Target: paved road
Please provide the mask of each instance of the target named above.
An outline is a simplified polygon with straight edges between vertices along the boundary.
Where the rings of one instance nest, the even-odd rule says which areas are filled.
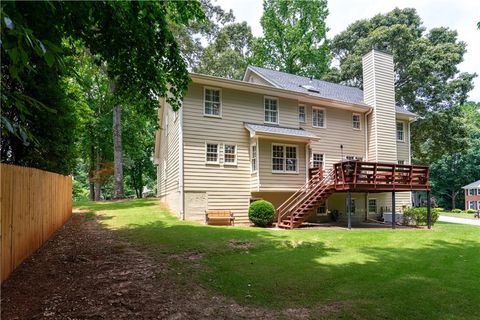
[[[461,218],[445,216],[439,216],[438,221],[454,223],[462,224],[475,225],[480,226],[480,219],[473,219]]]

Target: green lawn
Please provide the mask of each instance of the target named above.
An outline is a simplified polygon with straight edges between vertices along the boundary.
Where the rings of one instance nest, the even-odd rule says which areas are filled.
[[[475,214],[471,213],[462,212],[460,213],[444,212],[440,212],[439,215],[452,217],[465,218],[470,219],[474,219],[474,215]]]
[[[316,317],[335,318],[374,319],[472,319],[480,312],[480,227],[472,226],[437,223],[432,230],[396,229],[372,230],[367,229],[347,230],[319,229],[284,231],[244,227],[212,227],[178,220],[162,209],[151,199],[116,203],[81,203],[76,206],[97,212],[100,221],[136,245],[148,247],[154,254],[200,254],[203,258],[198,260],[202,267],[193,267],[191,262],[176,262],[181,281],[197,281],[214,293],[233,298],[239,303],[265,306],[269,308],[293,308],[302,307],[320,311]]]

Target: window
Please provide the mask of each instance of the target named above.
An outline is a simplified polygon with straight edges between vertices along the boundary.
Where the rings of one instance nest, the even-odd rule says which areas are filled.
[[[376,199],[368,199],[368,212],[371,213],[376,213],[377,211],[377,204]]]
[[[402,122],[397,122],[396,125],[396,129],[397,141],[404,141],[404,123]]]
[[[228,164],[232,165],[236,164],[237,160],[237,150],[236,145],[225,144],[224,147],[224,164]]]
[[[257,170],[257,145],[252,145],[251,150],[251,168],[252,172],[256,172]]]
[[[208,88],[204,88],[204,115],[209,116],[221,117],[221,93],[220,89]]]
[[[278,124],[278,99],[265,97],[264,100],[264,106],[265,116],[264,121],[267,123],[271,123]]]
[[[317,168],[323,168],[324,162],[324,156],[323,154],[313,153],[312,156],[312,167]]]
[[[398,164],[400,165],[404,165],[405,164],[405,160],[398,160]]]
[[[469,201],[469,209],[475,209],[475,201]]]
[[[361,128],[361,121],[360,114],[354,113],[353,112],[352,119],[352,128],[355,129],[360,130]]]
[[[291,173],[293,172],[297,173],[297,166],[298,162],[297,155],[297,146],[282,145],[272,144],[272,172],[287,172]]]
[[[349,155],[345,156],[345,159],[349,161],[363,161],[363,157],[359,156],[354,156]]]
[[[317,208],[316,213],[317,216],[323,216],[327,215],[327,206],[325,202],[323,203]]]
[[[208,143],[206,145],[206,162],[209,163],[218,163],[219,161],[219,151],[218,144],[214,144]]]
[[[324,128],[326,127],[325,114],[325,109],[316,107],[312,107],[312,126],[315,127],[320,128]]]
[[[468,195],[472,195],[471,196],[475,195],[475,189],[468,189]]]
[[[298,114],[299,122],[301,123],[305,123],[306,121],[305,106],[303,105],[299,105],[298,108]]]
[[[352,207],[351,211],[353,215],[354,214],[356,209],[356,206],[355,199],[352,198],[351,200],[352,202]],[[347,214],[348,212],[348,199],[347,197],[346,203],[346,207],[345,208]]]

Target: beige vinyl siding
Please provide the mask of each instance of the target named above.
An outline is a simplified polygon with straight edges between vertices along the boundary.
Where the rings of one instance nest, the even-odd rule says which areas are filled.
[[[397,118],[396,122],[403,122],[404,126],[404,142],[396,140],[397,150],[397,160],[404,160],[406,164],[410,164],[410,128],[408,120],[400,119]]]
[[[306,178],[305,147],[305,143],[297,142],[287,142],[276,140],[265,139],[259,138],[259,151],[260,156],[259,167],[259,171],[260,191],[278,191],[282,190],[295,191],[306,183]],[[297,150],[297,173],[289,172],[272,172],[272,144],[277,144],[291,146],[296,146]]]
[[[369,130],[372,130],[374,149],[369,151],[369,160],[373,161],[397,163],[396,149],[395,104],[394,85],[393,60],[392,56],[373,50],[363,57],[363,63],[365,68],[363,72],[364,82],[364,101],[368,104],[374,107]]]
[[[161,200],[167,204],[171,211],[179,215],[181,208],[181,195],[180,166],[180,142],[179,137],[181,121],[180,116],[176,117],[170,106],[162,100],[162,106],[159,111],[164,113],[161,118],[160,131],[158,136],[160,139],[159,146],[160,146],[157,170],[157,193]]]
[[[236,218],[236,222],[243,223],[248,223],[248,207],[252,189],[256,186],[252,178],[250,158],[250,138],[249,133],[244,126],[244,122],[264,124],[264,95],[222,88],[222,118],[203,117],[203,86],[198,84],[191,84],[183,103],[184,121],[184,178],[186,198],[190,196],[202,203],[202,192],[206,197],[206,209],[223,209],[232,210]],[[228,166],[223,164],[223,152],[220,153],[220,165],[205,164],[205,142],[219,143],[221,152],[224,143],[235,144],[237,148],[237,166]],[[298,127],[297,108],[297,102],[280,98],[278,103],[279,109],[279,126]],[[190,210],[186,209],[186,219],[203,220],[202,205],[198,204]],[[259,153],[259,162],[264,157]]]
[[[361,114],[361,130],[352,129],[352,112],[350,111],[315,105],[314,107],[320,107],[325,109],[326,128],[317,128],[312,126],[312,105],[306,105],[306,122],[301,124],[302,128],[313,133],[321,139],[318,141],[312,141],[310,146],[312,153],[320,153],[324,154],[325,170],[331,169],[333,164],[341,160],[341,152],[340,145],[344,146],[344,156],[349,155],[365,157],[365,145],[364,116]]]
[[[263,85],[272,86],[269,82],[263,79],[259,76],[253,73],[250,73],[249,77],[248,75],[248,82],[259,84]]]

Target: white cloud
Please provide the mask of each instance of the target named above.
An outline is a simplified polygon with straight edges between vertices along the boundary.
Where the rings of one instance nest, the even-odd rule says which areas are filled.
[[[475,81],[475,88],[470,93],[470,99],[480,101],[480,30],[475,26],[480,19],[480,1],[476,0],[399,0],[385,1],[351,0],[330,0],[328,5],[330,13],[327,19],[327,25],[330,29],[327,36],[330,38],[342,31],[351,23],[359,19],[370,18],[379,13],[385,13],[397,7],[401,8],[410,7],[416,8],[418,13],[422,19],[427,30],[436,27],[444,26],[458,31],[459,39],[467,43],[467,52],[464,57],[464,62],[459,65],[460,72],[475,72],[479,74]],[[225,9],[232,9],[238,21],[247,21],[252,28],[254,36],[262,36],[262,30],[260,22],[263,10],[262,0],[245,0],[241,1],[229,0],[220,0],[216,2]]]

